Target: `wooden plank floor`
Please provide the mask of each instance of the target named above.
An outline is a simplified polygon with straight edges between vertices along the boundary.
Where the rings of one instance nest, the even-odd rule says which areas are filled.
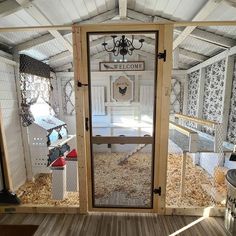
[[[116,192],[112,192],[108,197],[96,198],[95,201],[95,206],[101,206],[105,207],[114,206],[119,207],[117,206],[123,207],[121,206],[132,207],[149,207],[146,205],[145,204],[145,197],[141,196],[141,194],[139,198],[133,198],[123,191],[114,191]],[[150,199],[151,197],[151,192],[150,194]],[[148,205],[150,206],[151,204]]]
[[[154,214],[122,214],[95,213],[87,215],[45,214],[0,214],[0,224],[31,224],[40,225],[34,236],[54,235],[57,236],[69,235],[90,236],[156,236],[160,235],[161,236],[170,235],[185,226],[199,219],[199,217],[177,216],[161,216]],[[206,218],[177,235],[196,236],[218,236],[229,235],[224,228],[223,218]]]

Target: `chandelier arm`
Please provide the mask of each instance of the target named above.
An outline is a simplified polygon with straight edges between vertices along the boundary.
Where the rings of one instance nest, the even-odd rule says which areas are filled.
[[[105,51],[109,52],[113,52],[114,48],[110,50],[109,50],[104,46]]]
[[[134,45],[134,35],[132,35],[132,39],[131,40],[126,37],[124,36],[126,35],[122,35],[121,39],[114,40],[118,37],[116,35],[112,35],[114,36],[111,36],[113,40],[113,47],[110,51],[108,48],[108,44],[104,42],[102,45],[103,45],[105,51],[110,52],[108,53],[113,53],[114,56],[122,55],[124,61],[124,56],[128,54],[128,55],[132,55],[134,51],[134,50],[138,50],[141,49],[143,45],[144,39],[140,39],[139,42],[140,42],[140,46],[136,47]]]
[[[132,42],[128,39],[126,39],[126,42],[128,47],[132,46],[133,48],[133,46]]]
[[[132,35],[132,42],[131,43],[133,47],[134,38],[134,35]]]
[[[132,50],[128,50],[128,54],[131,56],[133,53],[133,51]]]
[[[114,42],[114,49],[115,47],[119,48],[120,46],[120,40],[116,40],[118,41]]]
[[[133,45],[132,45],[135,50],[138,50],[142,48],[143,44],[143,43],[142,41],[140,47],[136,47]]]
[[[118,56],[120,52],[120,48],[118,46],[117,50],[113,51],[113,55],[115,56]]]

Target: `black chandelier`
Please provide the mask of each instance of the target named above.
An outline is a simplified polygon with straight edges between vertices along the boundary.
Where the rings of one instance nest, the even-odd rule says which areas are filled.
[[[110,50],[108,50],[107,45],[108,45],[104,40],[104,44],[103,42],[102,45],[107,52],[112,52],[114,56],[118,56],[120,54],[123,58],[123,62],[124,60],[124,56],[128,54],[128,55],[132,55],[134,50],[138,50],[142,48],[144,40],[145,39],[140,39],[139,41],[141,45],[139,47],[135,47],[133,44],[134,40],[134,36],[132,34],[132,39],[131,41],[124,35],[121,36],[121,38],[116,40],[117,36],[118,35],[111,35],[111,36],[113,40],[113,48]]]

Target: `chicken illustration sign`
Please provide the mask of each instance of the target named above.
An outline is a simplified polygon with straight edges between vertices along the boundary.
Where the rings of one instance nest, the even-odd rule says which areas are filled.
[[[129,77],[124,76],[121,76],[114,81],[113,82],[113,99],[118,102],[128,102],[132,101],[133,97],[133,81],[128,78]]]

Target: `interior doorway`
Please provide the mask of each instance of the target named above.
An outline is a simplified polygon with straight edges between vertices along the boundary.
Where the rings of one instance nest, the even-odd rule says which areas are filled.
[[[143,52],[148,50],[152,50],[154,55],[157,51],[158,32],[123,32],[119,32],[104,34],[88,33],[89,55],[89,81],[90,121],[92,177],[92,198],[94,207],[117,207],[140,208],[152,208],[153,204],[153,165],[154,157],[155,117],[156,77],[156,58],[153,56],[152,58],[145,56]],[[94,47],[94,42],[98,40],[103,43],[98,44]]]
[[[76,92],[77,124],[85,124],[77,127],[77,135],[79,155],[81,159],[80,164],[80,188],[87,191],[80,192],[81,211],[110,211],[114,208],[121,211],[159,212],[164,209],[166,169],[165,167],[168,141],[168,132],[162,132],[168,130],[168,109],[169,99],[168,90],[170,86],[170,81],[167,74],[164,82],[163,71],[172,67],[164,67],[164,63],[170,63],[172,54],[166,54],[164,50],[165,44],[171,47],[172,39],[171,26],[146,25],[102,25],[98,30],[94,25],[74,27],[74,42],[76,50],[75,71],[78,87]],[[164,32],[165,27],[170,28]],[[147,50],[151,53],[145,55]],[[168,36],[168,40],[164,40]]]

